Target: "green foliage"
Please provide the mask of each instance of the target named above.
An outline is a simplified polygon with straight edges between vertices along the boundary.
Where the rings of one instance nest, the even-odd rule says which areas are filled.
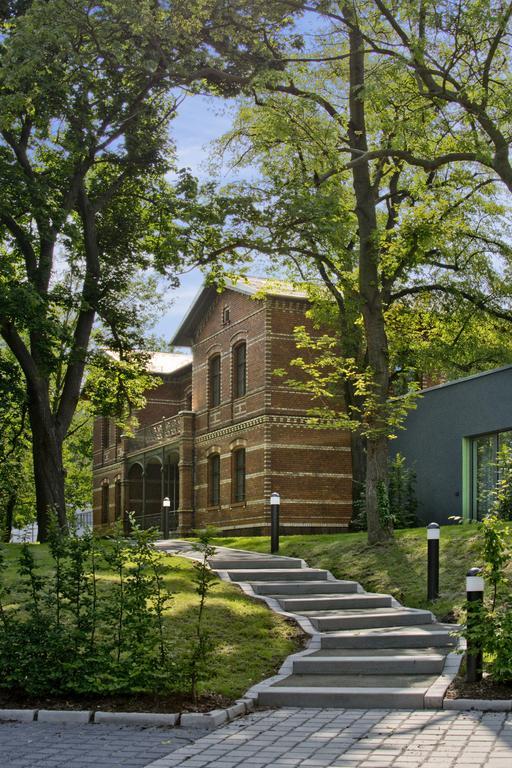
[[[53,574],[51,579],[43,577],[35,561],[32,546],[23,545],[19,557],[20,601],[10,605],[8,589],[0,586],[0,668],[2,672],[0,687],[29,695],[88,694],[109,694],[169,691],[181,686],[175,651],[163,631],[163,613],[172,597],[162,582],[167,567],[162,556],[154,547],[155,532],[141,530],[132,519],[131,539],[124,539],[117,528],[111,540],[99,541],[91,533],[81,538],[74,536],[65,537],[54,523],[50,536],[50,550],[53,561]],[[115,572],[115,582],[107,587],[101,577],[107,567]],[[0,568],[5,570],[5,559],[2,552]]]
[[[480,526],[483,540],[484,576],[487,584],[491,587],[490,594],[484,593],[484,602],[482,606],[471,603],[466,604],[466,625],[463,630],[463,634],[474,649],[481,649],[487,659],[487,669],[492,678],[499,682],[511,683],[512,679],[512,580],[510,572],[512,561],[512,526],[501,518],[495,510],[485,518]]]
[[[196,592],[199,596],[199,601],[196,624],[195,637],[190,646],[186,668],[186,674],[192,698],[197,701],[198,684],[211,675],[211,660],[213,647],[210,634],[204,625],[204,612],[207,598],[215,578],[210,568],[210,560],[215,554],[215,548],[212,543],[215,533],[213,529],[207,528],[196,532],[197,540],[192,546],[199,555],[200,559],[194,563],[194,572],[193,579],[196,586]]]
[[[388,486],[380,484],[378,491],[379,510],[383,524],[390,521],[395,529],[414,528],[418,523],[417,514],[418,504],[415,489],[416,476],[414,471],[407,466],[405,459],[401,454],[397,453],[389,462],[388,477]],[[350,526],[353,531],[367,530],[367,525],[364,492],[354,506],[354,513]]]

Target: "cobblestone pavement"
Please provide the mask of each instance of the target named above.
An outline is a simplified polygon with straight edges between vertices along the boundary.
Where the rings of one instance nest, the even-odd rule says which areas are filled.
[[[512,768],[512,714],[441,711],[423,711],[291,709],[256,713],[217,730],[164,758],[155,761],[146,768],[232,768],[239,766],[252,768],[390,768]]]
[[[0,722],[0,768],[111,768],[142,768],[162,756],[193,742],[206,732],[197,730],[133,726],[116,726],[108,724],[61,725],[46,723],[26,723]]]

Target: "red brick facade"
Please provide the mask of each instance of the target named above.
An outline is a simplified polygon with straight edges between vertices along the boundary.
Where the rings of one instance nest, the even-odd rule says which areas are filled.
[[[273,374],[277,368],[288,368],[291,359],[297,355],[292,329],[306,323],[307,300],[299,295],[270,295],[259,299],[242,284],[219,293],[205,287],[175,336],[175,343],[192,347],[193,363],[185,357],[170,356],[174,372],[162,375],[163,383],[149,394],[147,406],[138,416],[141,428],[133,439],[122,438],[111,425],[98,418],[94,432],[94,525],[106,524],[132,510],[148,524],[160,524],[163,497],[171,498],[170,528],[185,534],[195,527],[214,526],[224,533],[268,533],[270,521],[270,492],[280,492],[282,530],[290,532],[336,531],[346,529],[351,516],[351,463],[349,434],[335,430],[311,428],[307,412],[313,403],[308,395],[291,390],[284,379]]]

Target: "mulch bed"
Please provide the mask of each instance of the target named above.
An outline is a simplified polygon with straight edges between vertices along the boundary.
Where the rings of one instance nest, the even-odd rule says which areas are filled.
[[[482,681],[474,683],[466,683],[463,677],[458,676],[453,681],[447,691],[446,696],[449,699],[473,699],[496,700],[512,700],[512,684],[502,684],[493,682],[490,678],[484,676]]]
[[[161,713],[194,712],[205,712],[216,709],[230,706],[234,701],[221,695],[211,694],[201,695],[196,705],[189,696],[182,694],[176,694],[165,696],[142,694],[130,696],[93,696],[29,697],[7,691],[0,691],[0,708],[11,709],[44,709],[67,710],[92,710],[130,712],[156,712]]]

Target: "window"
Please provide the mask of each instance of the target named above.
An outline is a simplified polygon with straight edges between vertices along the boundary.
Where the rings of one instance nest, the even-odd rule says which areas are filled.
[[[221,361],[220,354],[210,358],[209,367],[210,407],[215,407],[220,404],[221,396]]]
[[[512,431],[502,431],[504,432],[487,434],[476,437],[471,440],[471,512],[474,519],[480,520],[490,512],[493,500],[493,492],[498,479],[497,463],[498,453],[502,445],[512,445]]]
[[[210,506],[218,506],[220,502],[220,454],[211,454],[208,459],[208,501]]]
[[[101,524],[107,524],[109,520],[109,485],[106,483],[102,485],[101,515]]]
[[[116,480],[114,489],[115,495],[115,520],[119,520],[121,516],[121,480]]]
[[[228,325],[230,322],[230,311],[229,307],[225,306],[223,309],[222,316],[222,321],[223,325]]]
[[[234,388],[234,397],[243,397],[246,393],[246,343],[240,343],[234,349],[233,358]]]
[[[233,456],[233,501],[237,502],[241,502],[245,500],[245,478],[246,474],[245,457],[245,449],[241,448],[234,451]]]
[[[106,417],[102,417],[101,422],[101,440],[102,448],[104,449],[108,448],[109,444],[109,419]]]

